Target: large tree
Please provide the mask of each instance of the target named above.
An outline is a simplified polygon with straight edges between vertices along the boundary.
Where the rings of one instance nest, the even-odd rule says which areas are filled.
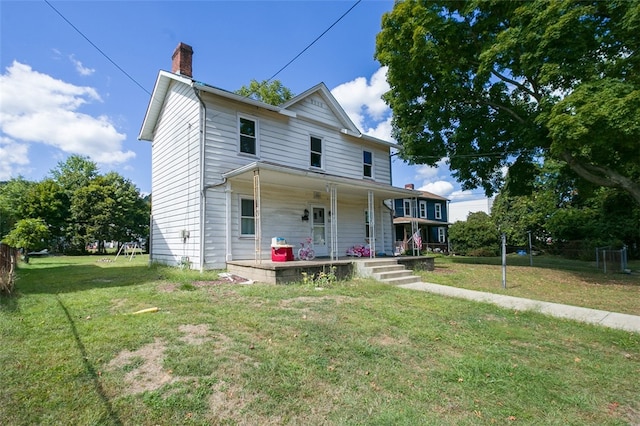
[[[508,1],[424,1],[397,1],[392,11],[384,15],[377,39],[376,59],[388,67],[387,79],[392,89],[383,97],[393,110],[393,133],[400,145],[399,155],[410,163],[434,165],[444,157],[465,190],[482,186],[487,194],[495,193],[504,181],[504,168],[509,168],[509,176],[519,182],[531,181],[542,158],[554,158],[566,162],[577,175],[597,185],[622,189],[640,203],[640,1],[615,1],[537,0],[525,2]]]
[[[261,83],[254,79],[253,78],[248,86],[242,86],[236,93],[246,97],[264,102],[268,104],[277,106],[282,104],[293,97],[293,93],[278,80],[271,81],[263,80]]]
[[[55,168],[50,171],[53,178],[69,195],[79,188],[88,186],[92,180],[99,176],[99,172],[97,164],[88,157],[74,154],[70,156],[64,161],[60,161]]]

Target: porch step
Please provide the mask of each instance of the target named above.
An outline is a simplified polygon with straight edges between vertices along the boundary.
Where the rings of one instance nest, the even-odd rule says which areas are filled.
[[[418,283],[422,281],[420,277],[413,275],[412,271],[408,269],[403,265],[399,264],[396,259],[373,259],[371,260],[364,260],[360,262],[358,268],[360,275],[371,277],[379,281],[395,285]]]

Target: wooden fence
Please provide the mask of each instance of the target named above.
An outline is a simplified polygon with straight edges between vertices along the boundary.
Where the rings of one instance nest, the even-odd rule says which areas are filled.
[[[15,278],[15,273],[18,257],[18,250],[5,244],[0,243],[0,293],[10,294],[13,291]]]

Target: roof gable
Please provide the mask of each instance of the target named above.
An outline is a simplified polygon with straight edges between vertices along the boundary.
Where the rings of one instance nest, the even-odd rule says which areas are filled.
[[[292,98],[280,106],[283,110],[293,110],[304,102],[309,101],[313,102],[313,98],[318,97],[322,98],[330,111],[346,131],[356,134],[354,136],[360,136],[361,134],[359,130],[351,120],[342,107],[331,93],[324,83],[319,83],[319,84]]]

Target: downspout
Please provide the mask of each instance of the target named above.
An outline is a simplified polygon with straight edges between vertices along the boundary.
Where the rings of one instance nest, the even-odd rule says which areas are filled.
[[[200,197],[199,244],[199,270],[202,274],[204,270],[204,236],[206,212],[206,189],[204,184],[205,168],[205,151],[206,129],[206,115],[207,111],[206,106],[200,95],[200,91],[195,87],[195,83],[192,82],[192,86],[195,95],[201,104],[200,117]]]

